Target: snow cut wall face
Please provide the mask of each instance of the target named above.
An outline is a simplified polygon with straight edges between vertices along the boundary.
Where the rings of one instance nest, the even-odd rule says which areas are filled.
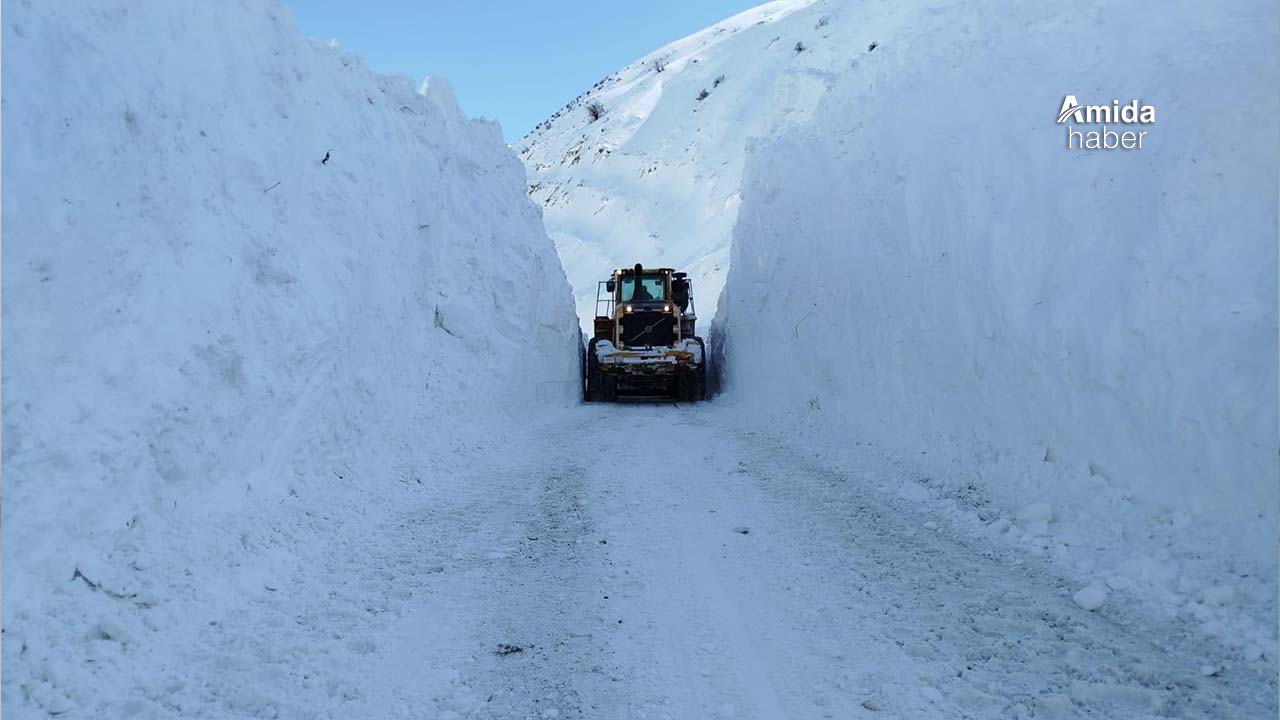
[[[1276,16],[1269,3],[1235,2],[1211,7],[1181,2],[1156,12],[1113,4],[1056,3],[1002,7],[948,6],[920,12],[845,71],[810,123],[759,146],[750,158],[715,335],[728,397],[769,411],[808,419],[847,440],[868,441],[915,458],[925,472],[954,485],[975,482],[1004,509],[1043,499],[1082,535],[1075,544],[1113,547],[1114,558],[1193,554],[1268,579],[1273,597],[1277,489]],[[1067,92],[1088,103],[1139,98],[1159,113],[1141,151],[1071,152],[1056,114]],[[863,8],[867,27],[880,23],[876,8]],[[1177,604],[1177,582],[1170,579],[1167,603]]]
[[[434,478],[416,462],[502,411],[576,399],[577,329],[570,291],[536,207],[527,199],[525,171],[494,125],[464,118],[444,81],[431,80],[422,94],[408,79],[374,76],[355,56],[303,39],[284,8],[265,1],[52,3],[17,0],[5,4],[3,82],[3,162],[4,602],[6,702],[79,703],[10,660],[82,662],[77,638],[95,636],[87,603],[100,602],[117,625],[165,622],[70,579],[77,568],[100,584],[138,594],[173,619],[172,583],[195,583],[186,595],[216,601],[201,583],[234,587],[245,558],[228,555],[241,509],[313,501],[307,487],[334,502]],[[132,661],[143,675],[150,631],[138,625]],[[87,693],[99,680],[73,680],[69,684]],[[193,537],[208,517],[210,536]]]

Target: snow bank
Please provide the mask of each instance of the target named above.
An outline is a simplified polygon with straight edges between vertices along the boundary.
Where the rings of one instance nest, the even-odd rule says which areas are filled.
[[[714,341],[729,398],[784,426],[850,449],[862,442],[908,461],[932,502],[974,513],[1000,534],[1059,560],[1086,584],[1098,581],[1203,624],[1206,632],[1243,647],[1275,648],[1277,484],[1276,14],[1268,3],[1241,1],[1209,6],[1183,1],[1151,13],[1139,6],[1069,3],[858,8],[861,29],[878,40],[841,75],[810,123],[759,145],[750,159]],[[1141,151],[1069,151],[1057,114],[1068,92],[1089,104],[1139,98],[1159,114]],[[1216,584],[1234,587],[1227,604],[1209,603],[1201,591]]]
[[[374,76],[351,54],[304,40],[284,9],[266,2],[41,3],[21,0],[5,4],[3,82],[4,714],[79,709],[96,718],[139,712],[178,717],[202,706],[229,717],[266,713],[254,700],[219,694],[261,671],[261,657],[212,658],[207,643],[224,617],[276,588],[310,554],[323,553],[348,523],[366,524],[408,492],[434,483],[461,447],[500,435],[506,406],[535,408],[576,397],[577,329],[568,285],[527,191],[524,170],[493,124],[465,119],[444,82],[432,80],[421,94],[407,79]]]

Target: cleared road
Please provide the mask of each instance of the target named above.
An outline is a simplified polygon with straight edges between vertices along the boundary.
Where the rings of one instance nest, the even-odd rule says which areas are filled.
[[[799,449],[732,425],[727,409],[708,404],[695,407],[662,405],[582,406],[500,441],[473,470],[369,535],[367,544],[333,555],[330,565],[301,578],[292,593],[310,597],[318,630],[307,642],[330,649],[308,656],[299,670],[321,685],[333,674],[334,706],[302,708],[338,717],[615,718],[842,718],[1275,717],[1275,680],[1246,670],[1206,678],[1199,668],[1219,660],[1209,643],[1186,634],[1182,626],[1118,609],[1084,612],[1044,563],[1021,562],[1015,552],[929,523],[918,505],[868,489],[866,469],[831,468]]]

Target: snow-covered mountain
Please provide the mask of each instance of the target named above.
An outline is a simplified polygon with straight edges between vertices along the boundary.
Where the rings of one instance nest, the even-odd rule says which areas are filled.
[[[304,39],[283,7],[261,0],[226,3],[101,1],[92,4],[17,2],[4,4],[3,49],[4,714],[18,719],[77,711],[79,717],[341,717],[317,711],[350,690],[321,684],[264,689],[273,667],[314,678],[319,655],[291,653],[279,638],[236,635],[246,609],[289,594],[299,569],[325,562],[334,547],[358,547],[384,514],[444,480],[442,473],[470,442],[500,443],[509,408],[538,411],[576,398],[577,332],[568,285],[527,191],[524,169],[493,124],[464,118],[445,82],[374,76],[355,55]]]
[[[775,428],[792,428],[805,443],[824,437],[832,454],[893,455],[912,471],[866,479],[893,484],[940,515],[967,514],[982,531],[1053,559],[1078,579],[1087,605],[1110,594],[1141,600],[1167,616],[1185,619],[1253,661],[1275,649],[1277,493],[1277,330],[1276,7],[1271,3],[1235,0],[1211,7],[1181,0],[1151,14],[1139,5],[1092,3],[858,5],[856,26],[877,34],[879,49],[839,75],[811,120],[760,145],[749,159],[727,283],[712,336],[728,398]],[[1068,150],[1066,126],[1055,122],[1067,93],[1107,103],[1139,98],[1157,111],[1141,150]]]
[[[697,305],[703,320],[711,317],[727,268],[730,231],[737,216],[743,164],[750,138],[767,136],[808,117],[837,74],[866,52],[876,36],[857,24],[844,3],[779,0],[748,11],[657,50],[605,78],[515,145],[530,174],[530,195],[544,208],[544,219],[573,285],[580,317],[586,325],[594,313],[596,284],[611,268],[639,262],[688,269],[695,280]]]

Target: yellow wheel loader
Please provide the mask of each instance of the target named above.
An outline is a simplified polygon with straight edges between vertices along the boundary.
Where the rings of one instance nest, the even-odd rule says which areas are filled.
[[[608,280],[599,281],[593,335],[588,344],[583,365],[585,396],[589,402],[612,402],[622,398],[647,399],[667,398],[689,402],[705,400],[706,358],[704,341],[695,333],[696,316],[690,280],[685,273],[668,268],[648,269],[637,263],[633,268],[615,269]]]

